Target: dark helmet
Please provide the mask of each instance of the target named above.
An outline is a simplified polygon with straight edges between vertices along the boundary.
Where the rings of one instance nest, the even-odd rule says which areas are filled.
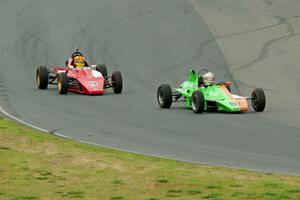
[[[80,52],[79,52],[78,48],[76,48],[74,53],[73,53],[71,57],[73,58],[77,56],[82,56],[84,55]]]

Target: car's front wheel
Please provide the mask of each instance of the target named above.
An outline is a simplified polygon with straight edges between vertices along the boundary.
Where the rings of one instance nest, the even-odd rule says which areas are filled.
[[[203,93],[201,91],[195,90],[197,91],[194,91],[191,97],[191,107],[194,113],[203,113],[205,108],[205,101]]]
[[[62,73],[58,73],[57,83],[58,93],[61,95],[67,94],[68,90],[68,78],[65,72],[60,72]]]
[[[266,97],[264,91],[262,89],[256,88],[258,89],[254,89],[251,95],[252,98],[251,99],[253,109],[257,112],[263,112],[265,108],[266,102]]]

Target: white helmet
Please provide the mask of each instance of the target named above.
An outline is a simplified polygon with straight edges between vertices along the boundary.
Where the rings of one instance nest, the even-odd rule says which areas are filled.
[[[207,72],[207,73],[203,75],[203,82],[207,82],[211,84],[215,83],[215,75],[211,72]]]

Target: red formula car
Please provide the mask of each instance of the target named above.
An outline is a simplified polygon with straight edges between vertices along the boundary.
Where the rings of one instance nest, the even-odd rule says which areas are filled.
[[[104,90],[108,88],[112,88],[115,94],[121,93],[123,85],[122,81],[122,77],[120,71],[114,71],[109,77],[107,74],[107,70],[106,65],[93,65],[91,66],[86,66],[78,68],[58,67],[52,67],[38,66],[36,70],[36,81],[38,89],[47,89],[48,84],[52,84],[57,85],[58,93],[62,95],[63,94],[67,94],[67,92],[73,92],[82,94],[93,95],[100,95],[104,94]]]

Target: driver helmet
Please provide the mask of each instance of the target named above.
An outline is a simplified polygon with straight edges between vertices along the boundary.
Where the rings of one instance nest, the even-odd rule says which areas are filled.
[[[76,56],[74,58],[74,63],[75,67],[79,68],[84,67],[86,62],[84,57],[80,55]]]
[[[203,82],[206,82],[210,84],[214,84],[215,82],[215,76],[212,72],[208,72],[204,74],[203,77]]]

